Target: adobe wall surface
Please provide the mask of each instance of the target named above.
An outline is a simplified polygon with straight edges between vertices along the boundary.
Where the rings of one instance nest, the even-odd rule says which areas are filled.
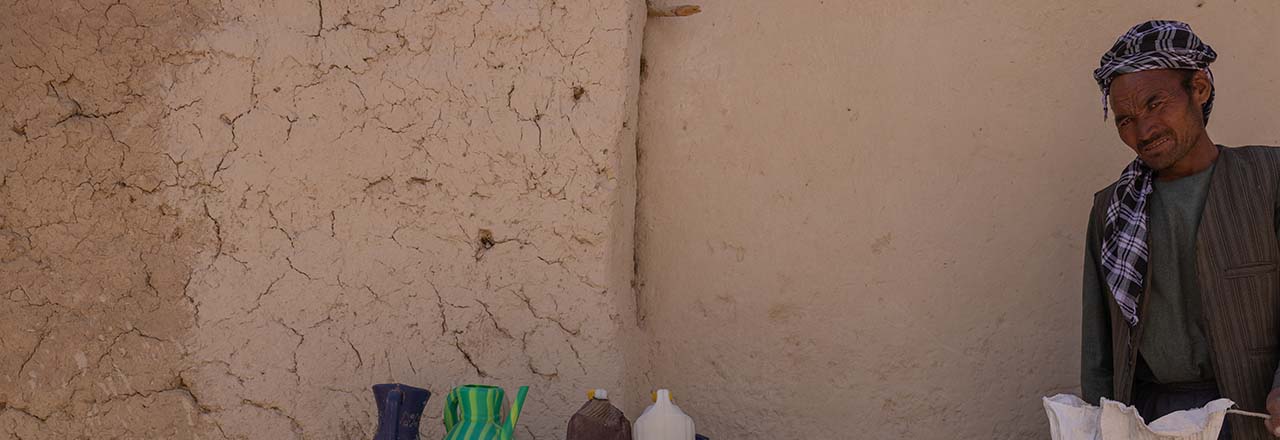
[[[518,431],[522,438],[557,438],[588,387],[608,387],[623,395],[623,351],[617,346],[634,315],[631,290],[635,101],[642,8],[637,1],[401,2],[397,1],[37,2],[19,0],[0,13],[0,296],[0,428],[5,438],[371,438],[376,413],[369,385],[395,381],[426,387],[436,393],[424,414],[423,434],[439,439],[444,395],[453,386],[469,383],[534,386]]]
[[[5,438],[370,438],[376,413],[368,385],[397,380],[436,392],[424,415],[424,438],[440,438],[444,393],[463,382],[533,387],[518,433],[521,438],[560,438],[586,387],[607,387],[634,421],[653,387],[667,387],[711,438],[1040,438],[1046,430],[1039,396],[1077,390],[1080,249],[1089,200],[1131,157],[1104,120],[1090,70],[1118,34],[1141,19],[1176,18],[1188,21],[1220,54],[1212,135],[1220,144],[1280,144],[1273,99],[1280,86],[1266,74],[1279,59],[1269,30],[1279,7],[1261,1],[1128,4],[1032,2],[788,2],[707,0],[698,16],[645,20],[641,1],[284,1],[96,2],[14,2],[0,17],[0,428]]]
[[[1264,1],[1135,2],[763,1],[706,0],[701,14],[677,20],[650,20],[645,32],[640,128],[638,252],[642,326],[653,335],[651,382],[672,389],[680,404],[711,438],[1009,439],[1048,438],[1040,396],[1077,391],[1082,247],[1091,194],[1113,180],[1132,157],[1101,113],[1100,95],[1090,75],[1102,53],[1130,26],[1154,17],[1187,20],[1222,55],[1214,67],[1219,89],[1210,131],[1216,143],[1280,145],[1279,84],[1271,73],[1280,63],[1272,22],[1280,6]]]

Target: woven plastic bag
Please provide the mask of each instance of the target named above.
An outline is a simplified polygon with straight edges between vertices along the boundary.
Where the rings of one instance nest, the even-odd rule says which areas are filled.
[[[1235,404],[1229,399],[1220,399],[1210,402],[1201,408],[1174,412],[1147,424],[1133,407],[1103,398],[1101,407],[1094,406],[1073,395],[1060,394],[1042,399],[1050,422],[1052,440],[1216,440],[1222,427],[1226,411]]]

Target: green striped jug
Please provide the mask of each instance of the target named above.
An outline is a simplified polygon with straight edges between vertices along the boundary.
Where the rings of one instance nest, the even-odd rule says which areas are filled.
[[[505,424],[501,419],[501,412],[505,394],[502,388],[484,385],[466,385],[453,389],[447,396],[444,414],[444,422],[447,433],[444,440],[511,440],[524,401],[528,391],[528,386],[520,386],[515,400],[511,405]]]

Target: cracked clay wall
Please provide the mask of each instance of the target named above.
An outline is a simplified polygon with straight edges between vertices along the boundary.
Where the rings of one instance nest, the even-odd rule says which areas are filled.
[[[1082,243],[1092,193],[1114,180],[1131,156],[1102,116],[1097,88],[1090,75],[1101,53],[1129,26],[1154,17],[1187,20],[1221,55],[1214,68],[1219,89],[1210,134],[1227,145],[1280,144],[1280,85],[1270,73],[1280,66],[1274,26],[1280,5],[1265,0],[1160,2],[705,0],[697,16],[649,20],[645,30],[639,155],[638,253],[642,327],[653,335],[651,381],[671,390],[702,432],[714,439],[1048,439],[1040,396],[1077,391]]]
[[[444,392],[463,383],[533,386],[518,436],[558,439],[587,387],[608,387],[624,395],[624,346],[635,333],[631,291],[635,105],[642,6],[638,1],[466,1],[284,0],[280,1],[16,0],[0,8],[0,296],[0,438],[370,438],[376,421],[369,385],[397,380],[435,391],[422,426],[427,438],[440,438]]]

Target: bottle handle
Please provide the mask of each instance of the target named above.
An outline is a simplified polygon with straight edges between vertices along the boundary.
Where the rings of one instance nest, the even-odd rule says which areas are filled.
[[[386,411],[382,416],[380,423],[387,427],[388,431],[392,433],[394,439],[399,431],[400,407],[403,397],[402,392],[398,387],[390,390],[387,395],[385,401],[385,407]]]
[[[452,431],[454,426],[457,424],[459,416],[457,412],[459,403],[458,389],[456,388],[446,396],[446,407],[444,411],[444,422],[447,432]]]
[[[518,391],[516,398],[512,403],[505,423],[503,429],[503,440],[509,440],[513,438],[514,429],[518,420],[525,399],[529,390],[529,386],[521,386]]]

